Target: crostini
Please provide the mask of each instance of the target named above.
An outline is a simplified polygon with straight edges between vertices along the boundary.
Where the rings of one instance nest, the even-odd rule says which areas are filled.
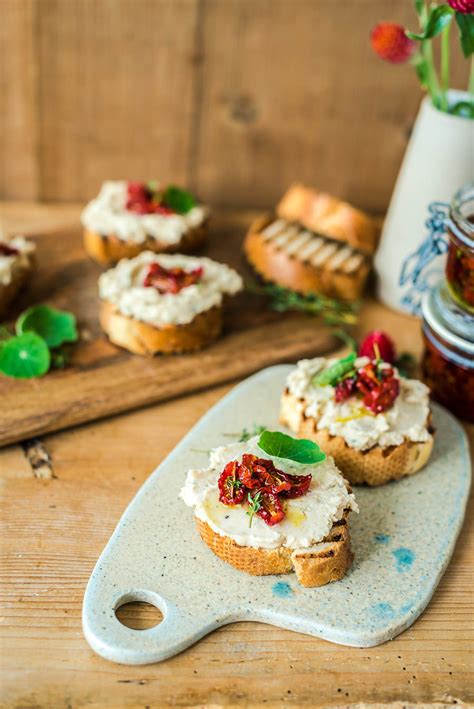
[[[35,256],[34,257],[36,247],[34,243],[22,236],[7,238],[0,235],[0,318],[6,317],[9,306],[27,281],[34,268]]]
[[[353,560],[347,521],[350,510],[358,510],[353,494],[331,458],[325,456],[318,448],[318,462],[300,464],[293,459],[284,458],[280,445],[277,446],[279,457],[262,448],[262,437],[279,436],[290,441],[294,452],[302,442],[306,451],[310,441],[301,442],[278,432],[266,432],[243,443],[236,443],[214,449],[211,453],[208,468],[189,471],[180,495],[185,504],[193,508],[198,530],[203,540],[217,556],[240,571],[255,575],[283,574],[295,571],[299,582],[306,587],[320,586],[340,579],[345,575]]]
[[[113,264],[124,258],[131,258],[146,250],[158,253],[167,252],[192,252],[203,244],[207,235],[208,210],[205,206],[198,204],[192,194],[175,186],[161,187],[154,182],[145,183],[120,181],[108,181],[103,184],[98,196],[89,203],[82,212],[81,221],[84,228],[84,247],[89,256],[101,264]]]
[[[300,436],[316,441],[328,455],[332,456],[346,479],[353,484],[366,484],[376,486],[416,473],[426,464],[431,454],[434,437],[429,405],[429,389],[420,381],[402,377],[395,366],[379,358],[357,357],[355,352],[340,360],[320,358],[301,360],[289,375],[281,401],[280,422]]]
[[[360,297],[368,274],[378,238],[378,228],[374,221],[361,211],[342,201],[329,195],[299,184],[292,185],[276,207],[276,215],[261,216],[252,224],[244,242],[244,249],[247,259],[259,276],[265,280],[304,294],[317,293],[347,301],[353,301]]]
[[[240,275],[228,266],[204,257],[194,257],[177,254],[156,254],[152,252],[144,252],[132,259],[123,259],[113,268],[102,274],[99,279],[99,293],[101,300],[100,322],[102,327],[112,342],[136,354],[151,355],[158,353],[180,353],[201,349],[219,336],[222,328],[222,306],[224,295],[235,295],[244,286]]]

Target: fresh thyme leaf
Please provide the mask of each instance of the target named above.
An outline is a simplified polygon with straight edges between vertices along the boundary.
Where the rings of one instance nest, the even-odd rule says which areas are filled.
[[[54,308],[47,305],[38,305],[30,308],[21,314],[16,323],[16,331],[19,336],[27,332],[34,332],[42,337],[51,348],[59,346],[66,342],[75,342],[78,338],[75,316],[71,313]]]
[[[254,494],[253,498],[249,492],[247,498],[249,506],[249,510],[245,513],[249,516],[249,528],[251,527],[254,515],[260,510],[262,503],[261,501],[262,497],[262,493],[259,491]]]
[[[359,302],[349,303],[330,298],[318,293],[303,295],[289,289],[271,283],[261,284],[251,282],[246,285],[247,291],[259,295],[268,297],[270,300],[269,307],[278,312],[296,311],[321,316],[326,323],[332,325],[352,325],[356,323],[359,306]]]
[[[339,360],[330,367],[324,370],[312,378],[312,383],[318,386],[334,385],[339,381],[354,368],[354,363],[357,356],[355,352],[351,352],[348,356]]]
[[[248,429],[244,428],[241,433],[239,438],[239,442],[245,442],[254,436],[259,435],[267,429],[264,425],[253,424],[253,427]]]
[[[192,194],[176,186],[170,185],[165,190],[162,197],[163,204],[176,212],[180,214],[186,214],[196,205],[196,201]]]
[[[39,335],[33,332],[25,332],[27,333],[12,337],[3,343],[0,349],[0,372],[10,377],[24,379],[42,376],[47,372],[50,366],[50,354],[48,346],[45,340]]]
[[[264,431],[260,436],[258,443],[259,447],[266,453],[274,457],[291,460],[300,464],[310,465],[320,463],[326,459],[326,455],[315,442],[305,439],[296,439],[280,432]]]

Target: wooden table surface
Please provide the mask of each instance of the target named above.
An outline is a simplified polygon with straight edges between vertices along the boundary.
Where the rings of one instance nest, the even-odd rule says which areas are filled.
[[[220,629],[180,655],[157,665],[138,667],[117,666],[93,654],[81,631],[81,608],[84,589],[94,565],[123,511],[151,471],[201,416],[231,388],[222,387],[46,437],[34,445],[12,446],[0,452],[0,470],[2,482],[1,647],[1,701],[7,707],[148,706],[268,706],[343,706],[361,702],[437,702],[457,705],[474,700],[472,676],[473,604],[473,499],[452,561],[427,610],[413,626],[395,640],[371,649],[349,648],[259,623],[237,623]],[[7,230],[30,232],[77,219],[77,205],[38,206],[11,202],[0,206],[0,215]],[[419,354],[421,345],[418,321],[398,315],[368,299],[362,310],[360,332],[379,326],[392,333],[400,349]],[[134,606],[121,612],[124,621],[147,628],[156,616],[148,608]]]

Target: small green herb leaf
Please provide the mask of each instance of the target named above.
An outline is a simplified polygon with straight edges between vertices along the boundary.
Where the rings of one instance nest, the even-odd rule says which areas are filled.
[[[246,286],[246,291],[269,298],[269,307],[278,312],[297,311],[321,317],[328,325],[352,325],[357,322],[357,315],[359,307],[359,302],[349,303],[330,298],[321,294],[313,293],[302,295],[291,290],[274,284],[259,284],[250,281]]]
[[[186,214],[196,205],[196,201],[192,194],[182,189],[172,185],[169,185],[163,193],[162,203],[179,214]]]
[[[339,360],[330,367],[313,377],[312,383],[317,386],[325,386],[329,385],[333,386],[352,370],[354,367],[354,362],[357,356],[355,352],[351,352],[348,356]]]
[[[326,455],[317,444],[312,441],[305,439],[296,439],[280,432],[264,431],[260,436],[258,443],[259,447],[270,456],[291,460],[298,463],[307,465],[320,463],[326,459]]]
[[[50,353],[46,341],[39,335],[33,332],[28,332],[11,338],[3,343],[0,349],[0,372],[10,377],[23,379],[42,376],[48,371],[50,364]]]
[[[438,5],[440,6],[433,7],[430,12],[422,33],[414,33],[407,31],[406,34],[410,39],[422,41],[433,38],[442,32],[445,27],[450,23],[454,14],[454,10],[449,5]]]
[[[19,335],[32,331],[38,334],[45,340],[49,347],[55,347],[59,346],[65,342],[75,342],[78,338],[75,316],[68,312],[59,310],[46,305],[38,305],[30,308],[20,315],[16,324],[16,330]]]
[[[249,492],[247,499],[249,505],[249,509],[246,513],[249,517],[249,528],[251,527],[254,515],[259,511],[261,507],[261,502],[262,494],[260,491],[255,493],[253,498]]]

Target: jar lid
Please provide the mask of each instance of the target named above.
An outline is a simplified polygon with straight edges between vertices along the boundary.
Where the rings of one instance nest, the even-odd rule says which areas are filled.
[[[445,282],[443,281],[432,290],[426,294],[422,302],[422,316],[431,329],[445,341],[464,353],[474,357],[474,317],[461,309],[451,298]]]
[[[450,208],[448,224],[451,231],[459,241],[470,249],[474,249],[474,183],[469,183],[463,187],[455,194],[451,203]]]

